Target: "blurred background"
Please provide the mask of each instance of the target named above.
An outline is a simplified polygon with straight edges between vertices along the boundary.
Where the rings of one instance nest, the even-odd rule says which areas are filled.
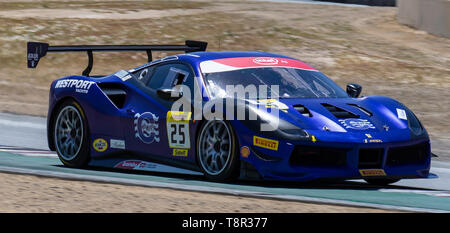
[[[107,1],[97,0],[91,1],[75,0],[53,1],[20,0],[16,1],[0,0],[0,111],[45,116],[47,111],[49,85],[55,79],[65,75],[81,74],[87,63],[87,57],[83,54],[48,54],[36,70],[26,69],[26,41],[46,42],[52,45],[87,44],[183,44],[186,39],[208,41],[208,51],[225,50],[260,50],[288,55],[299,59],[322,71],[343,87],[350,81],[363,85],[363,95],[385,95],[397,99],[407,105],[417,114],[436,142],[447,143],[450,137],[450,39],[413,28],[414,21],[409,20],[409,26],[399,23],[399,18],[406,23],[409,16],[399,17],[399,8],[391,5],[402,5],[415,11],[410,3],[422,0],[378,1],[361,1],[371,5],[383,5],[384,7],[336,4],[318,5],[316,1],[266,1],[226,0],[204,1],[200,0],[182,1],[155,1],[133,0]],[[133,68],[146,62],[146,54],[134,53],[94,54],[94,74],[109,74],[121,69]],[[170,54],[158,53],[156,59]]]

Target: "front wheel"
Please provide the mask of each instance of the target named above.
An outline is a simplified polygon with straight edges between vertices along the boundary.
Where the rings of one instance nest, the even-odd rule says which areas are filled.
[[[71,167],[82,167],[86,166],[89,160],[89,144],[87,128],[87,124],[84,113],[78,103],[72,100],[67,100],[60,105],[56,111],[56,119],[53,123],[53,134],[55,148],[59,158],[63,163],[65,165]]]
[[[202,125],[197,138],[197,158],[205,176],[214,181],[228,181],[237,178],[239,174],[239,155],[237,147],[237,141],[234,135],[232,127],[228,122],[220,120],[210,120]]]
[[[373,185],[385,186],[399,181],[401,179],[385,178],[376,178],[370,179],[372,178],[366,178],[365,181],[370,184]]]

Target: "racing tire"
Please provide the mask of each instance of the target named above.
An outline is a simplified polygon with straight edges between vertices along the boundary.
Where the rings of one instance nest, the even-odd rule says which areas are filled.
[[[238,145],[235,135],[230,123],[222,120],[211,120],[205,122],[200,128],[196,142],[196,150],[197,160],[205,176],[212,181],[222,182],[235,180],[239,175],[240,165]]]
[[[84,167],[88,164],[90,158],[89,153],[90,146],[89,145],[87,122],[84,112],[79,104],[73,100],[66,100],[55,110],[55,117],[52,126],[54,144],[56,153],[63,164],[69,167],[79,168]]]
[[[371,178],[368,178],[364,179],[366,182],[372,185],[385,186],[386,186],[399,181],[401,179],[387,178],[377,178],[369,179]]]

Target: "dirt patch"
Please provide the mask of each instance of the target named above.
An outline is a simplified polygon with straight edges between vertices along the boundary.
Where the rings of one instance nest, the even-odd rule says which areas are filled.
[[[238,1],[48,1],[0,1],[0,43],[2,47],[0,54],[0,92],[0,110],[44,116],[47,112],[48,88],[53,80],[64,75],[80,74],[87,62],[86,57],[79,54],[50,54],[42,60],[36,70],[26,69],[25,46],[27,41],[45,41],[55,45],[68,44],[130,44],[183,43],[185,39],[205,40],[209,42],[208,50],[260,50],[284,54],[300,59],[319,69],[343,87],[348,81],[363,84],[363,95],[383,95],[395,98],[407,105],[417,114],[433,138],[450,139],[450,39],[434,36],[397,23],[397,9],[388,7],[352,7],[289,3]],[[144,54],[111,54],[95,54],[94,74],[108,74],[121,69],[131,68],[144,63],[146,59]],[[160,52],[155,58],[169,54]]]
[[[269,200],[223,195],[208,194],[193,192],[178,191],[169,189],[151,188],[79,181],[73,181],[22,175],[0,173],[0,192],[3,196],[0,200],[0,212],[85,212],[89,213],[114,212],[136,213],[141,212],[168,213],[200,213],[209,212],[232,213],[260,213],[264,212],[279,213],[315,213],[319,212],[328,213],[380,213],[397,212],[370,208],[363,208],[284,201]]]
[[[24,10],[12,10],[0,12],[0,17],[19,19],[29,18],[50,19],[70,19],[74,18],[85,19],[112,19],[116,20],[129,19],[133,20],[156,19],[163,17],[169,17],[175,15],[187,15],[204,13],[206,11],[201,9],[187,11],[180,9],[154,10],[115,10],[86,9],[26,9]]]

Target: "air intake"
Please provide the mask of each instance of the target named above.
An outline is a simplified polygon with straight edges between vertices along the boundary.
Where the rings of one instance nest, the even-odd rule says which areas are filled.
[[[390,166],[396,166],[416,164],[422,164],[426,163],[430,156],[429,151],[430,146],[428,142],[424,142],[426,143],[422,143],[414,145],[401,147],[394,147],[389,149],[387,157],[386,164]]]
[[[349,105],[357,108],[361,111],[365,113],[366,115],[371,116],[373,115],[372,112],[371,112],[368,110],[358,105],[354,104],[347,104]]]
[[[297,105],[293,105],[294,109],[298,111],[301,114],[306,117],[312,117],[312,116],[311,112],[304,106],[299,104]]]
[[[337,118],[343,119],[352,118],[359,118],[360,116],[358,115],[343,109],[326,103],[322,103],[321,105],[323,106]]]
[[[117,108],[123,108],[124,105],[126,100],[126,92],[122,89],[121,85],[113,84],[115,83],[99,83],[97,84],[100,88],[111,101]]]

